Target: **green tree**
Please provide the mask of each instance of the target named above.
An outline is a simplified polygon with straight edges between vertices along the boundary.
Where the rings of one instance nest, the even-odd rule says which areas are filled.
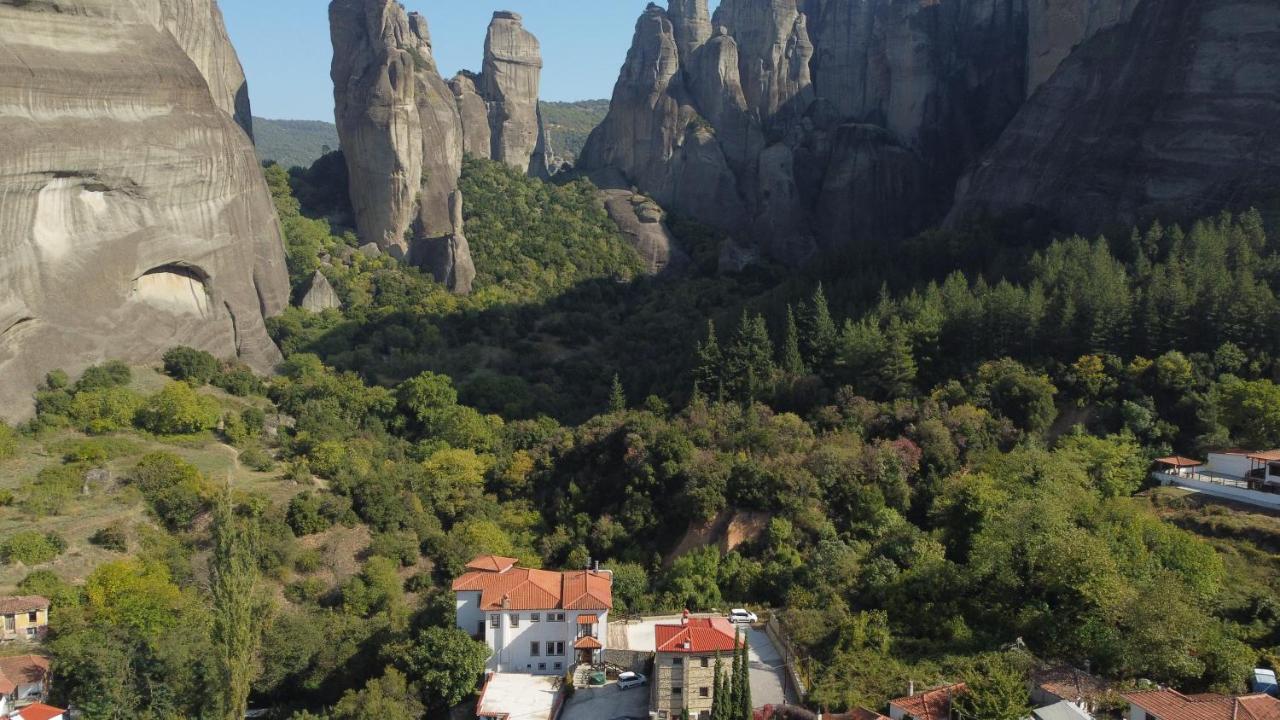
[[[220,420],[220,409],[216,399],[198,394],[186,382],[170,382],[158,393],[150,398],[139,412],[139,424],[145,429],[157,434],[166,435],[196,433],[214,428]]]
[[[694,386],[702,392],[707,393],[715,400],[723,401],[725,392],[724,369],[724,358],[718,342],[715,326],[713,320],[707,320],[707,338],[697,346],[697,365],[694,372]]]
[[[1034,373],[1015,360],[1008,358],[986,362],[979,368],[977,393],[986,399],[988,405],[1022,429],[1032,434],[1041,434],[1049,429],[1057,415],[1057,410],[1054,400],[1057,390],[1047,376]]]
[[[212,527],[213,549],[210,567],[210,591],[213,613],[213,642],[217,650],[218,686],[221,696],[221,716],[226,720],[241,720],[245,714],[254,673],[254,666],[262,635],[262,619],[266,609],[258,594],[258,572],[255,548],[256,543],[249,525],[235,515],[229,492],[216,505]]]
[[[329,716],[331,720],[419,720],[425,715],[425,709],[408,680],[399,670],[389,666],[381,677],[370,680],[361,691],[348,691],[333,708]]]
[[[610,412],[615,413],[619,413],[626,410],[627,404],[625,391],[617,373],[615,373],[612,378],[609,407]]]
[[[786,310],[786,321],[781,362],[783,372],[792,377],[804,375],[806,370],[800,347],[799,333],[794,311],[789,304]]]
[[[474,693],[490,653],[488,646],[471,638],[466,632],[458,628],[429,627],[422,630],[411,640],[393,646],[388,652],[394,663],[412,677],[418,678],[423,702],[428,708],[443,712],[460,703]]]
[[[822,284],[818,284],[809,303],[801,306],[797,320],[800,349],[809,366],[820,373],[829,370],[834,359],[837,347],[838,331],[831,314]]]
[[[1002,657],[989,657],[980,662],[973,672],[966,679],[967,691],[953,700],[963,717],[987,720],[1022,720],[1028,716],[1031,710],[1028,693],[1026,673],[1019,669],[1013,660]]]
[[[749,669],[749,650],[747,634],[743,632],[741,646],[738,652],[740,659],[739,701],[737,708],[737,720],[753,720],[753,704],[751,692]]]
[[[727,690],[725,686],[723,674],[723,660],[718,650],[715,655],[712,695],[712,706],[710,712],[710,720],[727,720],[724,713],[727,706],[726,701]]]
[[[775,370],[773,345],[764,317],[758,314],[751,317],[744,309],[737,333],[725,359],[726,387],[737,400],[748,402],[760,398],[772,383]]]
[[[741,641],[739,630],[735,627],[733,656],[727,685],[729,690],[727,706],[725,712],[727,717],[731,720],[739,720],[739,714],[744,691],[742,681],[740,645]]]
[[[1269,380],[1245,381],[1233,376],[1225,376],[1214,388],[1211,394],[1211,402],[1220,421],[1227,427],[1233,439],[1247,447],[1266,448],[1280,446],[1280,387]]]
[[[183,346],[179,346],[168,350],[162,357],[165,371],[168,375],[176,380],[188,382],[197,387],[211,382],[218,373],[220,368],[218,360],[210,353]]]

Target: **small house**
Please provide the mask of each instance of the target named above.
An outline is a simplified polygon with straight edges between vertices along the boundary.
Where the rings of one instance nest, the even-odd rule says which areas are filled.
[[[1124,692],[1120,694],[1129,704],[1126,720],[1280,720],[1280,699],[1264,694],[1256,694],[1241,696],[1228,696],[1212,693],[1185,695],[1171,688],[1145,691]]]
[[[953,700],[968,691],[965,682],[938,687],[919,694],[912,692],[907,696],[891,700],[889,704],[890,716],[891,720],[950,720]]]
[[[58,708],[42,703],[33,703],[9,715],[9,720],[66,720],[66,710]]]
[[[40,596],[0,596],[0,615],[3,619],[3,626],[0,630],[0,640],[7,641],[21,640],[34,641],[42,639],[48,629],[50,600]]]
[[[659,719],[680,717],[686,708],[691,718],[706,717],[710,712],[714,698],[716,656],[721,657],[723,677],[727,677],[734,652],[738,648],[737,629],[727,619],[718,617],[689,617],[687,611],[679,624],[660,624],[655,626],[655,654],[651,694],[651,709]]]
[[[0,658],[0,716],[9,713],[15,708],[35,702],[43,701],[47,694],[47,680],[49,672],[49,662],[46,658],[34,655],[21,655],[9,657]]]

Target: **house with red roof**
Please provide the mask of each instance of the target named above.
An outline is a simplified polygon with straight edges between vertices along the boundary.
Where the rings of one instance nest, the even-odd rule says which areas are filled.
[[[965,682],[935,688],[922,693],[911,693],[907,696],[891,700],[889,704],[890,716],[891,720],[950,720],[952,716],[951,709],[953,700],[968,691]]]
[[[9,720],[66,720],[66,711],[56,707],[41,703],[33,703],[14,712],[8,716]]]
[[[49,662],[47,658],[30,654],[0,658],[0,716],[7,714],[16,707],[45,699],[47,692],[46,684],[49,673]]]
[[[493,555],[484,555],[473,559],[451,587],[456,596],[456,625],[485,643],[493,650],[487,665],[491,672],[562,674],[575,664],[597,662],[607,645],[608,614],[612,606],[612,573],[598,568],[574,571],[553,571],[519,566],[518,559]]]
[[[5,641],[19,640],[34,641],[41,639],[48,630],[50,601],[43,596],[0,596],[0,615],[3,619],[3,624],[0,628],[0,640]]]
[[[696,718],[709,713],[714,698],[715,684],[715,660],[718,655],[723,661],[723,672],[728,673],[737,643],[737,628],[723,617],[690,617],[687,612],[679,624],[660,624],[655,626],[655,654],[650,703],[650,709],[660,718],[679,718],[683,710],[688,709],[690,717]]]
[[[1186,695],[1171,689],[1124,692],[1119,694],[1129,703],[1129,710],[1125,717],[1129,720],[1280,720],[1280,699],[1262,693],[1240,696],[1227,696],[1213,693]]]

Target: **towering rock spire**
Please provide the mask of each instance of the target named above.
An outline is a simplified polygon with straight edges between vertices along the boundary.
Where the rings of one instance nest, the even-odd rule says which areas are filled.
[[[694,51],[708,41],[712,34],[712,26],[708,6],[708,0],[668,0],[668,14],[672,23],[677,46],[681,62],[687,64]]]
[[[546,145],[538,105],[540,77],[543,64],[538,40],[523,27],[521,15],[508,11],[497,11],[494,15],[487,32],[480,92],[489,104],[489,117],[491,132],[491,157],[536,176],[546,174],[545,151],[537,152]]]

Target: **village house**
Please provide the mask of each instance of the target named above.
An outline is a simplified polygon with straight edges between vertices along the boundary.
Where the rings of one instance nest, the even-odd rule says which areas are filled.
[[[49,662],[46,658],[34,655],[15,656],[0,658],[0,716],[4,716],[19,707],[44,700],[47,694],[46,684],[49,668]]]
[[[1126,720],[1280,720],[1280,700],[1267,694],[1256,694],[1241,696],[1228,696],[1210,693],[1186,695],[1171,689],[1125,692],[1120,694],[1129,704]]]
[[[722,658],[724,676],[728,677],[729,669],[737,640],[737,629],[725,618],[691,618],[687,612],[679,624],[660,624],[655,626],[655,654],[650,703],[651,709],[660,720],[679,717],[686,708],[691,718],[705,718],[709,716],[714,697],[715,683],[715,661],[718,654]]]
[[[3,627],[0,631],[0,640],[5,641],[23,640],[34,641],[42,639],[48,629],[50,600],[40,596],[0,596],[0,614],[3,618]]]
[[[12,713],[8,716],[8,720],[66,720],[66,710],[41,703],[33,703],[22,708]]]
[[[966,683],[959,683],[935,688],[922,693],[910,692],[908,696],[891,700],[889,704],[890,716],[891,720],[950,720],[952,700],[967,691]]]
[[[1157,459],[1153,478],[1162,484],[1182,487],[1213,496],[1270,508],[1280,508],[1280,450],[1258,451],[1232,449],[1209,452],[1205,462],[1180,456],[1172,456]]]
[[[1041,720],[1087,720],[1100,710],[1110,693],[1110,688],[1106,682],[1088,673],[1069,666],[1055,666],[1038,670],[1033,673],[1030,685],[1030,695],[1033,706],[1039,708],[1032,713]]]
[[[452,589],[456,594],[456,625],[491,648],[487,669],[499,673],[563,674],[576,663],[598,663],[607,643],[608,613],[612,606],[612,574],[607,570],[553,571],[521,567],[515,558],[484,554],[467,563],[467,571],[453,582]]]

